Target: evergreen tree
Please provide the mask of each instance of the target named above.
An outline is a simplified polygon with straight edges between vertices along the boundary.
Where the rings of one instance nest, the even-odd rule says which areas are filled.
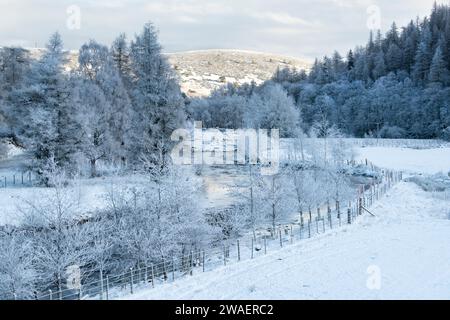
[[[434,54],[430,69],[429,78],[429,82],[434,83],[439,83],[443,85],[447,85],[449,81],[449,72],[446,65],[447,65],[443,57],[441,46],[442,45],[439,45],[436,50],[435,54]]]
[[[16,125],[14,129],[17,135],[33,153],[36,171],[41,175],[49,160],[53,158],[58,167],[64,168],[69,171],[73,168],[72,161],[77,148],[76,129],[71,117],[74,113],[67,76],[64,72],[65,55],[61,38],[59,34],[55,33],[51,37],[46,47],[46,51],[42,58],[32,64],[30,73],[25,82],[23,88],[13,91],[9,97],[10,113]]]
[[[126,39],[126,35],[122,33],[115,39],[112,45],[110,50],[112,58],[119,73],[122,78],[123,82],[128,86],[131,78],[130,55],[130,50]]]
[[[353,51],[351,49],[348,53],[347,58],[347,70],[351,71],[354,67],[355,62],[354,59]]]
[[[132,149],[132,154],[139,156],[149,155],[164,166],[168,163],[167,155],[171,147],[170,136],[174,130],[182,126],[186,117],[184,111],[184,101],[174,73],[166,59],[161,53],[161,47],[158,41],[157,33],[154,26],[150,23],[145,25],[142,31],[131,44],[131,66],[133,77],[133,94],[132,99],[136,117],[134,121],[134,132]]]
[[[386,67],[385,62],[384,55],[382,51],[380,51],[377,55],[375,59],[375,66],[373,72],[373,78],[376,79],[377,79],[385,75],[386,75]]]
[[[402,52],[398,45],[395,43],[391,43],[387,52],[386,55],[387,68],[389,72],[394,72],[402,69]]]
[[[431,63],[432,57],[431,52],[432,46],[432,42],[431,33],[428,27],[423,32],[421,41],[418,47],[417,52],[415,58],[415,62],[412,75],[417,82],[422,83],[427,80],[429,73],[429,68]]]

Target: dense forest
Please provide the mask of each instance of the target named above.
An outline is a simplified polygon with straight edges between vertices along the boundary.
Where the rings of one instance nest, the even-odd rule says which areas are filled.
[[[259,86],[253,84],[237,88],[230,86],[219,90],[206,100],[196,100],[191,103],[191,112],[196,119],[201,119],[211,126],[228,127],[252,126],[272,128],[277,127],[281,128],[284,136],[291,136],[297,132],[296,128],[300,125],[307,134],[312,130],[320,135],[327,134],[329,127],[335,127],[347,136],[375,136],[389,138],[435,138],[450,139],[450,6],[435,4],[430,17],[411,22],[400,30],[394,22],[384,37],[380,31],[375,33],[371,32],[368,44],[349,51],[345,57],[337,52],[320,60],[316,60],[309,73],[302,70],[279,69],[271,80]]]

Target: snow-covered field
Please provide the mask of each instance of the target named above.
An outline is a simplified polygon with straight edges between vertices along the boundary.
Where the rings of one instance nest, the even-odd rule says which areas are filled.
[[[357,151],[360,160],[368,159],[377,166],[393,170],[402,170],[411,173],[434,174],[441,172],[444,173],[450,173],[450,147],[427,149],[418,149],[387,147],[368,147],[366,148],[358,148]]]
[[[235,264],[205,273],[200,273],[154,289],[147,289],[130,296],[124,296],[123,299],[450,299],[450,221],[448,217],[450,206],[448,202],[438,201],[415,185],[403,182],[396,186],[379,202],[371,209],[377,217],[365,216],[357,223],[312,239],[306,240],[259,258]]]

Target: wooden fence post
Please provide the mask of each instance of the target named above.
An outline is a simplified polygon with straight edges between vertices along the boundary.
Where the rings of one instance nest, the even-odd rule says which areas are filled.
[[[133,268],[130,268],[130,289],[132,295],[133,293]]]
[[[300,210],[300,223],[302,227],[304,225],[304,221],[303,212],[304,211]]]
[[[329,215],[329,221],[330,229],[333,229],[332,218],[331,212]]]
[[[348,224],[351,224],[352,223],[351,208],[348,208]]]
[[[152,286],[154,289],[155,285],[155,277],[154,270],[154,266],[155,265],[151,264],[151,276]]]
[[[107,274],[106,279],[106,300],[109,300],[109,277]]]
[[[194,267],[193,260],[193,251],[191,251],[190,264],[190,274],[192,277],[193,273],[193,269]]]
[[[175,260],[173,256],[172,257],[172,279],[174,283],[175,280]]]
[[[311,238],[311,221],[308,221],[308,238]]]
[[[316,217],[316,231],[318,235],[319,233],[319,217]]]
[[[204,273],[205,271],[205,250],[203,250],[202,257],[202,265],[203,265],[202,267]]]
[[[240,254],[240,243],[238,239],[237,241],[237,245],[238,257],[238,261],[242,260],[241,259]],[[252,244],[253,242],[253,237],[252,239]]]
[[[267,239],[268,238],[264,237],[264,253],[266,256],[267,252]]]
[[[101,268],[100,273],[100,299],[103,300],[104,294],[104,290],[103,275],[103,271]]]
[[[224,245],[223,250],[224,265],[226,266],[226,250]]]
[[[293,236],[294,238],[293,231],[293,227],[291,224],[290,228],[290,232],[291,244],[293,244],[293,239],[294,241]]]
[[[282,238],[282,232],[280,228],[279,233],[280,247],[282,248],[283,247]]]

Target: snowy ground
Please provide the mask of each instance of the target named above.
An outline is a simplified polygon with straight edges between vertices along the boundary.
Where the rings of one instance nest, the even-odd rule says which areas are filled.
[[[357,151],[359,160],[369,159],[371,162],[380,167],[395,170],[402,170],[409,173],[433,174],[441,172],[446,173],[450,172],[450,147],[427,149],[414,149],[406,148],[384,147],[368,147],[366,148],[358,148]]]
[[[450,299],[450,221],[447,217],[450,213],[450,206],[448,202],[438,201],[412,183],[403,182],[393,188],[386,197],[371,208],[377,217],[365,216],[357,224],[339,229],[316,238],[306,240],[256,259],[234,264],[205,273],[200,273],[154,289],[143,290],[134,295],[122,299],[376,299]],[[379,288],[372,280],[377,279],[378,271],[380,278]]]

